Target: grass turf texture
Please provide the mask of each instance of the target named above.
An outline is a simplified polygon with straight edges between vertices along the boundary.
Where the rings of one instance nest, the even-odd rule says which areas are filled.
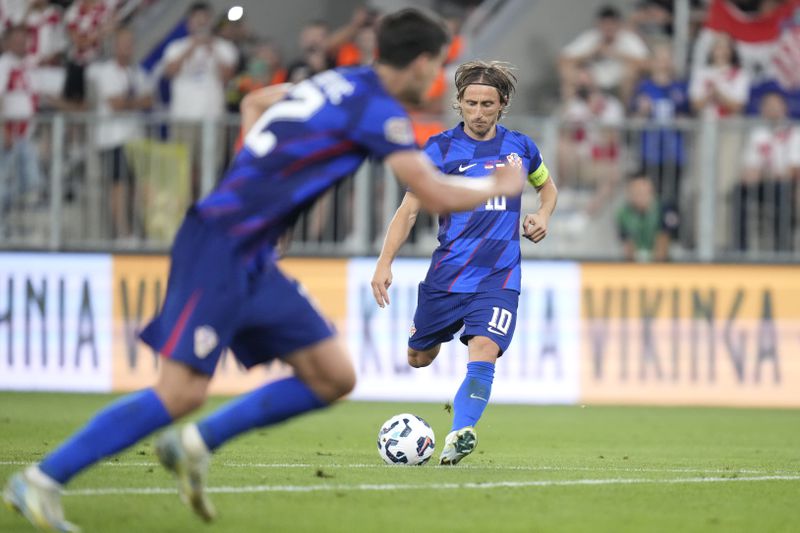
[[[478,429],[479,443],[476,452],[455,468],[384,466],[376,451],[377,430],[389,416],[411,411],[430,421],[437,434],[436,460],[451,421],[442,404],[364,403],[349,402],[268,430],[257,430],[225,446],[213,460],[209,486],[226,491],[211,495],[221,516],[207,528],[179,503],[172,480],[154,461],[151,438],[75,478],[64,498],[66,516],[89,532],[192,531],[227,532],[256,531],[492,531],[798,531],[800,520],[800,411],[679,408],[549,407],[490,405]],[[112,398],[106,395],[81,395],[0,393],[0,479],[4,480],[26,462],[36,461]],[[21,517],[1,508],[0,531],[33,531]],[[209,410],[224,399],[212,399]],[[786,478],[752,481],[747,478]]]

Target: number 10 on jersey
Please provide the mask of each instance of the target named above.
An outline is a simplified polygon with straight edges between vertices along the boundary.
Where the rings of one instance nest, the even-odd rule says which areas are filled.
[[[485,211],[506,211],[506,196],[498,196],[488,199],[485,205]]]

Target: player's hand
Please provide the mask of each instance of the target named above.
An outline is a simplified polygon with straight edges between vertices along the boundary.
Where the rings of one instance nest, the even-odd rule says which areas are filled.
[[[371,284],[373,292],[373,295],[378,305],[382,308],[390,304],[388,293],[388,289],[392,282],[392,277],[391,266],[379,261],[376,266],[375,272],[372,279]]]
[[[494,174],[495,180],[495,193],[491,196],[517,196],[521,194],[524,186],[523,162],[518,155],[513,154],[506,157],[507,164],[501,167],[497,167]]]
[[[547,216],[541,213],[535,213],[526,215],[523,222],[523,234],[526,238],[536,244],[546,237],[547,233],[547,226],[548,220]]]

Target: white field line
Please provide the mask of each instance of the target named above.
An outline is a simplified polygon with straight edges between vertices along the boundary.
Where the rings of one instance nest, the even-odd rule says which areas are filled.
[[[800,481],[800,475],[788,476],[726,477],[703,477],[660,479],[622,478],[561,480],[511,481],[476,483],[389,484],[377,484],[285,485],[259,485],[235,487],[225,486],[208,488],[207,493],[226,494],[240,494],[274,492],[294,493],[356,491],[441,490],[515,488],[538,488],[576,486],[597,486],[647,484],[659,485],[776,481]],[[71,496],[140,495],[176,494],[176,489],[160,488],[96,488],[66,491],[64,495]]]
[[[572,467],[543,465],[539,466],[485,465],[462,464],[456,469],[500,471],[565,472],[602,472],[655,473],[719,474],[787,475],[800,475],[800,471],[794,470],[780,470],[721,468],[666,467],[584,467],[576,466]],[[228,468],[252,468],[256,469],[283,468],[330,468],[365,469],[405,468],[404,465],[395,466],[377,463],[279,463],[221,462],[212,465]],[[157,462],[135,461],[107,461],[98,464],[105,467],[153,467],[160,466]],[[0,466],[26,466],[32,463],[23,461],[0,461]]]

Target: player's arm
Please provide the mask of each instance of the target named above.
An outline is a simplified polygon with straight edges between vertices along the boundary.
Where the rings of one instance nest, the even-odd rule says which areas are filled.
[[[528,178],[529,182],[535,187],[539,195],[540,206],[537,212],[525,216],[523,223],[523,235],[529,240],[535,243],[539,242],[546,237],[548,222],[554,211],[556,206],[558,193],[557,188],[545,165],[542,163],[537,170],[532,173]]]
[[[412,192],[407,192],[389,225],[371,283],[374,297],[379,306],[383,308],[390,303],[388,293],[388,289],[392,282],[391,265],[398,252],[407,239],[416,221],[421,205],[419,200]]]
[[[288,92],[292,84],[284,83],[285,84],[274,85],[255,90],[245,95],[240,104],[240,109],[242,120],[242,125],[241,130],[244,135],[248,132],[263,113],[271,106],[284,98]]]
[[[413,190],[423,209],[436,214],[470,210],[495,196],[515,196],[520,194],[524,184],[521,162],[518,158],[509,158],[509,164],[499,168],[485,179],[466,178],[450,176],[440,173],[423,152],[416,150],[402,150],[391,154],[385,160],[399,180]]]

